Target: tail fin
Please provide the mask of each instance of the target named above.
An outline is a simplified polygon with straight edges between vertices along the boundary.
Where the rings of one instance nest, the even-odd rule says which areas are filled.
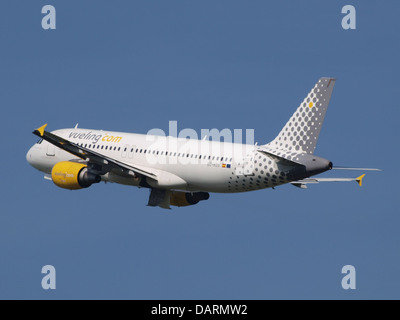
[[[269,147],[278,150],[296,153],[302,153],[313,154],[315,150],[317,142],[325,116],[331,96],[336,79],[332,78],[321,78],[307,96],[279,134],[274,140],[267,145]]]

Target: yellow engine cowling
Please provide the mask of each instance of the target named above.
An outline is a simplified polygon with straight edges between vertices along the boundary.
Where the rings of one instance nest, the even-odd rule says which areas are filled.
[[[72,190],[76,190],[86,188],[90,186],[94,183],[97,183],[101,181],[100,176],[92,173],[88,170],[87,165],[75,162],[66,161],[57,163],[53,168],[51,174],[54,184],[61,188]]]
[[[170,200],[170,204],[174,206],[180,207],[194,205],[198,203],[200,201],[209,199],[209,193],[203,192],[196,192],[192,193],[175,191],[171,191]]]

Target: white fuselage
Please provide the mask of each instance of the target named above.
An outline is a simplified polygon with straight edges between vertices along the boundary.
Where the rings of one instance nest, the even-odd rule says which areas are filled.
[[[272,187],[290,182],[287,177],[290,168],[274,161],[272,157],[256,151],[255,146],[251,145],[178,138],[105,131],[82,129],[75,128],[54,131],[53,133],[69,141],[98,153],[126,164],[141,168],[148,168],[158,173],[158,175],[167,177],[161,188],[191,191],[201,191],[225,193],[243,192]],[[27,155],[28,162],[37,169],[49,175],[55,164],[62,161],[79,160],[75,156],[45,141],[41,141],[30,149]],[[116,172],[109,172],[102,176],[102,181],[113,182],[128,185],[139,186],[140,181],[130,176],[124,176]]]

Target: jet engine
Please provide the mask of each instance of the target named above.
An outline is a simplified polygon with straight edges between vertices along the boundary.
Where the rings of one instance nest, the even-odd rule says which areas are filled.
[[[68,161],[64,162],[60,162],[55,165],[52,170],[51,176],[54,184],[61,188],[72,190],[76,190],[86,188],[90,186],[95,183],[99,183],[101,181],[101,177],[89,171],[86,164]]]
[[[205,192],[196,192],[192,193],[175,191],[171,191],[170,200],[170,204],[174,206],[180,207],[194,205],[203,200],[208,200],[210,196],[209,197],[209,193]]]

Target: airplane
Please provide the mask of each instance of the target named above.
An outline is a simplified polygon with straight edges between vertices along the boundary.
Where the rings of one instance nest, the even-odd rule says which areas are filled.
[[[338,181],[355,181],[361,186],[365,174],[355,178],[323,178],[315,176],[332,169],[381,171],[379,169],[334,167],[331,161],[314,155],[314,153],[336,79],[325,77],[318,81],[274,140],[264,145],[254,145],[206,140],[186,139],[168,136],[158,136],[85,129],[77,128],[56,130],[51,132],[46,131],[47,124],[32,132],[41,139],[28,151],[26,157],[29,164],[45,174],[45,179],[53,181],[55,185],[61,188],[72,190],[84,189],[102,181],[151,189],[148,206],[168,209],[172,206],[183,207],[197,204],[201,201],[209,199],[211,193],[237,193],[276,187],[287,183],[306,190],[308,184]]]

